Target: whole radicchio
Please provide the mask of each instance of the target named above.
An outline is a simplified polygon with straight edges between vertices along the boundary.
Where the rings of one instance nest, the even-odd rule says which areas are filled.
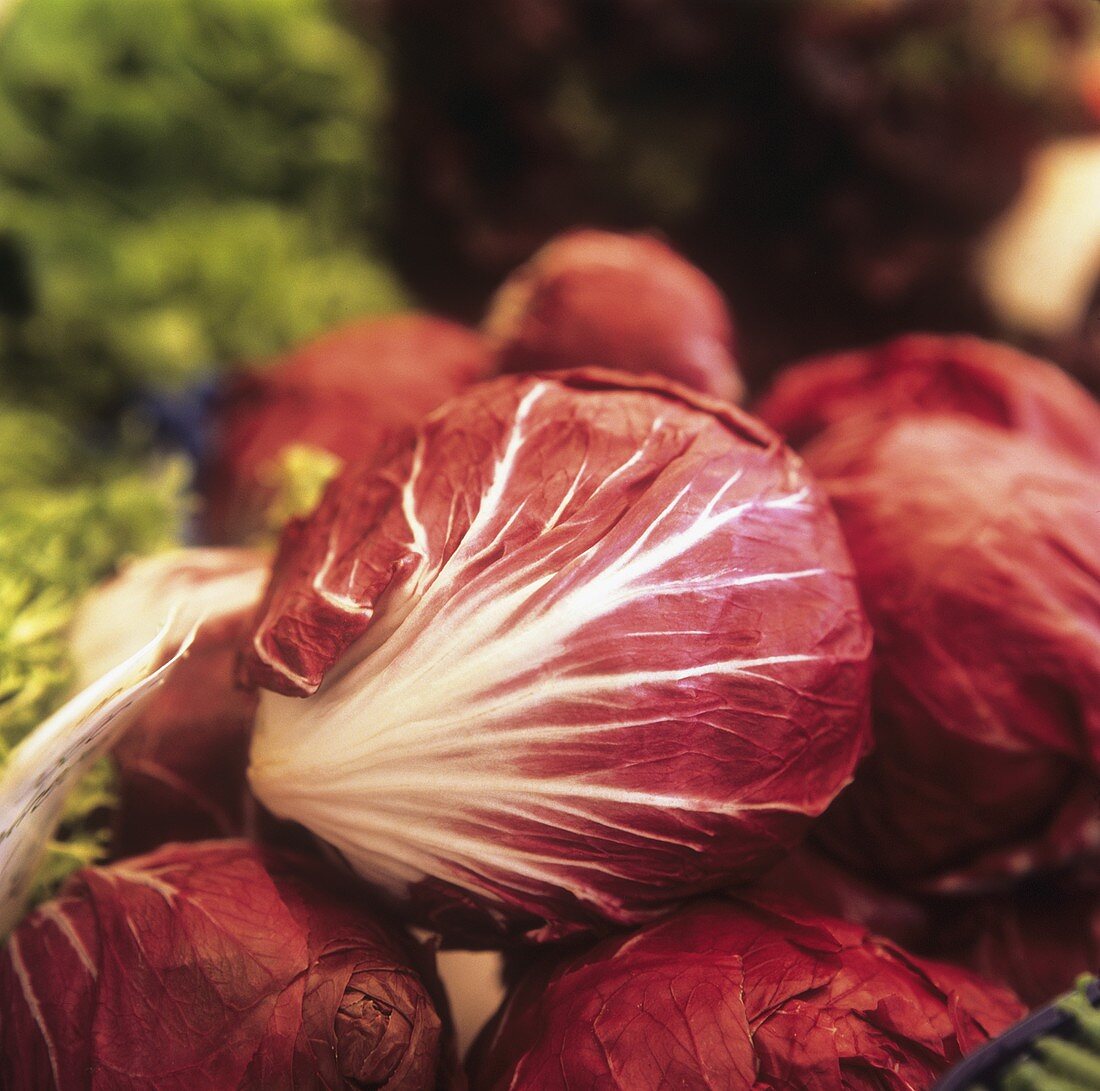
[[[242,833],[249,799],[245,774],[256,696],[235,686],[234,666],[238,648],[246,633],[268,575],[268,560],[256,552],[228,549],[176,550],[137,562],[86,598],[75,620],[69,641],[78,673],[88,685],[128,656],[155,632],[173,606],[178,613],[175,628],[186,628],[201,621],[188,650],[111,751],[118,770],[118,799],[111,848],[120,856],[149,850],[169,840],[194,840]]]
[[[1005,345],[965,336],[908,335],[872,348],[820,357],[785,371],[755,411],[799,449],[831,425],[857,418],[889,423],[901,416],[958,414],[1010,431],[1023,433],[1066,455],[1100,465],[1100,406],[1084,389],[1053,365]]]
[[[306,862],[265,852],[241,842],[223,841],[171,846],[110,867],[85,869],[73,877],[56,900],[42,905],[18,927],[0,958],[0,1081],[8,1091],[69,1091],[73,1088],[254,1091],[300,1088],[371,1088],[389,1091],[431,1091],[451,1085],[451,1045],[430,993],[428,971],[416,968],[424,956],[399,931],[363,909],[362,893],[341,889],[328,872]]]
[[[274,691],[261,696],[250,766],[252,789],[276,815],[299,821],[339,850],[359,873],[410,904],[419,919],[453,941],[506,936],[542,939],[650,918],[685,896],[750,878],[787,850],[848,781],[864,746],[869,637],[835,519],[793,454],[768,430],[736,409],[668,384],[597,370],[542,377],[506,377],[471,390],[430,417],[411,446],[382,467],[351,467],[333,484],[313,517],[289,526],[244,668],[253,681]]]
[[[496,346],[500,368],[507,372],[526,372],[601,365],[637,374],[655,373],[721,399],[739,401],[744,389],[735,360],[733,325],[720,290],[697,268],[656,238],[583,229],[553,239],[506,281],[494,299],[484,327]]]
[[[881,876],[946,892],[985,886],[1099,852],[1100,818],[1096,803],[1100,780],[1100,488],[1095,467],[1064,457],[1033,439],[958,417],[910,417],[886,428],[863,419],[830,428],[805,450],[807,461],[827,489],[847,537],[876,639],[873,708],[875,749],[817,829],[824,844],[846,862]]]
[[[208,535],[217,542],[246,541],[264,527],[264,513],[275,492],[274,477],[278,456],[292,444],[324,450],[346,461],[371,458],[444,401],[490,373],[491,361],[487,344],[476,332],[448,321],[415,313],[358,322],[327,334],[268,367],[241,374],[224,391],[215,409],[213,453],[204,472],[205,522]]]
[[[476,1044],[469,1059],[471,1085],[483,1091],[564,1091],[575,1088],[629,1088],[633,1091],[669,1091],[680,1088],[734,1088],[759,1091],[925,1091],[954,1061],[1019,1018],[1024,1009],[1011,993],[947,965],[919,960],[859,927],[779,900],[700,902],[634,934],[606,940],[589,951],[557,963],[547,958],[526,973]]]

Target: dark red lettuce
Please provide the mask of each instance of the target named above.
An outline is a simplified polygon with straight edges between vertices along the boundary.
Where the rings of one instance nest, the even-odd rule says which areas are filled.
[[[431,994],[430,971],[419,969],[425,954],[363,904],[362,893],[341,888],[330,873],[312,864],[231,841],[168,846],[150,855],[76,873],[57,899],[41,906],[14,931],[0,959],[0,1076],[7,1091],[71,1091],[83,1087],[166,1091],[370,1088],[376,1091],[430,1091],[450,1085],[450,1040]]]
[[[485,327],[494,342],[502,371],[527,372],[594,366],[608,367],[632,373],[661,375],[718,398],[739,401],[744,389],[735,359],[733,324],[720,290],[700,270],[656,238],[583,229],[555,238],[510,276],[494,298]]]
[[[788,851],[847,782],[864,747],[869,635],[834,518],[798,460],[768,429],[734,408],[660,381],[599,370],[533,377],[508,377],[474,388],[430,417],[412,445],[384,466],[354,465],[332,484],[316,513],[289,528],[244,662],[251,680],[275,692],[262,694],[249,774],[257,796],[279,816],[297,820],[337,848],[359,873],[413,906],[418,918],[453,942],[497,942],[501,936],[541,940],[650,919],[686,896],[750,878]]]
[[[1100,405],[1082,388],[1052,364],[1002,344],[965,336],[910,335],[870,348],[819,357],[787,370],[757,407],[757,413],[799,449],[831,425],[856,418],[888,424],[901,416],[947,414],[966,416],[1009,431],[1023,433],[1064,454],[1100,465]]]
[[[844,861],[878,875],[942,891],[984,887],[1097,853],[1100,822],[1100,483],[1096,468],[1064,456],[1027,435],[1013,434],[962,417],[908,417],[889,427],[862,417],[826,430],[804,453],[833,501],[856,565],[862,596],[876,635],[873,716],[875,749],[819,827],[821,840]]]
[[[957,1059],[1019,1018],[1025,1009],[1010,992],[948,965],[921,960],[859,927],[784,902],[738,900],[701,902],[631,935],[606,940],[584,954],[539,963],[524,975],[473,1048],[468,1064],[472,1085],[482,1091],[571,1091],[576,1088],[628,1088],[632,1091],[671,1091],[682,1088],[731,1088],[759,1091],[924,1091]]]
[[[483,339],[473,331],[448,321],[416,313],[358,322],[325,335],[267,367],[238,375],[219,398],[214,417],[214,448],[204,474],[205,528],[212,541],[245,541],[264,525],[264,515],[274,491],[271,479],[280,452],[294,443],[320,448],[346,461],[370,458],[448,398],[489,374],[491,357]]]

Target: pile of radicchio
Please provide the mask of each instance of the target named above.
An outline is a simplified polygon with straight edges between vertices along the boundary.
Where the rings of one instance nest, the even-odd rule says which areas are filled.
[[[482,334],[420,315],[350,326],[235,384],[219,403],[218,455],[206,473],[206,528],[219,538],[251,539],[279,508],[274,469],[291,446],[323,452],[334,478],[284,528],[276,551],[193,548],[136,563],[86,601],[72,632],[72,658],[88,687],[0,779],[0,880],[22,896],[36,843],[17,819],[47,801],[33,832],[40,841],[61,806],[34,754],[53,756],[64,779],[109,746],[118,770],[112,863],[84,870],[16,927],[0,960],[0,1082],[15,1089],[336,1087],[436,1091],[464,1086],[433,959],[401,927],[418,926],[440,947],[500,950],[508,961],[499,989],[483,963],[464,968],[486,991],[456,997],[461,1012],[497,1010],[466,1058],[475,1091],[715,1087],[764,1091],[919,1090],[1024,1012],[1010,987],[1037,1003],[1096,959],[1100,762],[1100,408],[1046,363],[977,339],[920,336],[796,367],[759,406],[766,423],[739,409],[732,320],[714,284],[655,238],[584,230],[554,241],[500,289]],[[1063,935],[1048,943],[1038,922],[1056,905]]]

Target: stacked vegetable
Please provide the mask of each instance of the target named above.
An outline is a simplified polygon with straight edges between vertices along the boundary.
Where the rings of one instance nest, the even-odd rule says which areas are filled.
[[[1030,905],[1053,898],[1074,921],[1054,947],[1066,978],[1098,954],[1087,937],[1095,906],[1100,580],[1096,465],[1100,407],[1049,364],[976,339],[915,338],[794,368],[759,409],[805,451],[805,463],[764,423],[728,400],[741,388],[730,317],[712,283],[656,239],[588,232],[553,245],[500,290],[482,334],[421,315],[376,320],[337,331],[230,386],[214,406],[215,441],[203,474],[210,527],[238,545],[177,551],[134,565],[85,602],[73,631],[73,657],[88,682],[115,668],[119,715],[70,716],[66,762],[111,745],[120,771],[111,865],[82,872],[16,928],[0,963],[6,1087],[92,1086],[331,1086],[523,1088],[595,1087],[920,1088],[1017,1017],[1054,982],[1029,952]],[[412,925],[451,947],[503,950],[511,989],[459,1073],[450,1017],[427,952],[403,932]],[[262,513],[271,509],[294,514],[270,553]],[[17,822],[0,855],[0,872],[31,826]],[[928,956],[979,967],[1001,984]],[[194,628],[180,658],[152,674]]]
[[[737,322],[711,279],[659,238],[598,230],[520,231],[527,260],[491,296],[461,267],[486,316],[480,331],[424,312],[389,314],[402,295],[375,255],[381,220],[379,55],[341,27],[321,0],[170,0],[156,21],[134,0],[28,1],[9,10],[0,53],[0,374],[16,396],[0,418],[0,929],[0,1084],[37,1088],[736,1089],[926,1088],[958,1059],[1100,961],[1100,405],[1048,362],[974,337],[911,336],[793,366],[749,414],[743,378],[807,330],[773,339],[762,312],[849,338],[971,279],[942,275],[1016,191],[1026,151],[1047,123],[1082,125],[1091,22],[1072,3],[1007,2],[998,36],[942,5],[790,6],[724,16],[608,4],[607,28],[635,28],[618,75],[588,61],[558,88],[582,160],[623,162],[630,207],[720,249],[739,224]],[[733,101],[762,107],[738,131],[751,170],[722,200],[727,236],[696,217],[729,126],[663,130],[662,158],[586,95],[609,79],[629,89],[654,42],[668,43],[666,75],[703,58],[702,73],[737,67]],[[184,387],[245,357],[202,403],[195,496],[119,409]],[[792,102],[807,104],[845,151],[805,193],[793,178],[732,214]],[[791,197],[831,213],[795,245],[760,208]],[[390,13],[406,63],[435,0]],[[454,950],[492,959],[488,996],[451,972]],[[574,33],[587,18],[566,3],[547,5],[543,34]],[[1039,41],[1050,61],[1030,85],[1010,62]],[[474,216],[465,225],[499,264],[513,250]],[[463,201],[462,169],[441,173],[435,206]],[[779,281],[824,289],[805,309],[772,291]],[[875,128],[876,102],[930,121]],[[742,31],[730,53],[703,31],[727,18]],[[430,152],[441,136],[425,108],[410,133]],[[954,79],[954,57],[985,59],[979,83]],[[421,282],[454,275],[436,245]],[[996,123],[1010,107],[1033,124],[1010,134]],[[400,66],[398,119],[417,103]],[[900,183],[910,215],[887,225]],[[757,100],[777,57],[784,81]]]

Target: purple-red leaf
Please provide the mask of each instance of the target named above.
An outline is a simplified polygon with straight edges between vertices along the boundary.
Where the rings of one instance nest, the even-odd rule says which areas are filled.
[[[298,349],[272,365],[240,375],[231,382],[215,408],[215,448],[204,475],[205,527],[215,541],[240,542],[263,529],[265,511],[275,491],[270,479],[281,451],[295,443],[326,450],[348,462],[373,457],[444,401],[490,373],[491,359],[487,344],[476,332],[445,320],[413,313],[358,322],[334,331]]]
[[[875,874],[944,891],[981,887],[1097,853],[1100,831],[1100,485],[1096,468],[1065,456],[1028,435],[1010,434],[963,416],[912,416],[887,427],[861,417],[826,430],[804,453],[833,500],[857,568],[863,600],[875,632],[874,751],[818,829],[832,853]]]

